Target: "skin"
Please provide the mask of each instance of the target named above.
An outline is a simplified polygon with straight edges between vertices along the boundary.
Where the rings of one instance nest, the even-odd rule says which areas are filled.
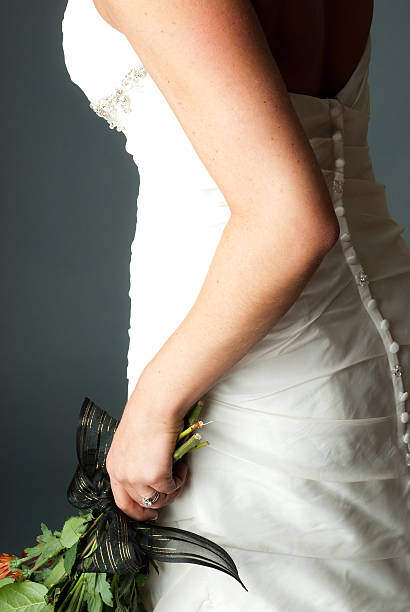
[[[170,0],[92,0],[103,18],[126,37],[165,97],[204,164],[222,192],[231,211],[199,295],[188,314],[143,371],[127,403],[109,451],[106,464],[116,503],[125,513],[139,520],[153,518],[153,511],[142,506],[139,499],[160,490],[160,499],[151,507],[157,509],[169,504],[182,492],[187,481],[188,466],[182,461],[172,468],[172,453],[186,413],[213,385],[263,337],[288,310],[339,237],[339,226],[323,175],[290,100],[288,91],[330,97],[344,86],[363,52],[372,16],[372,3],[363,0],[360,10],[351,0],[345,0],[342,11],[331,2],[308,0],[302,11],[300,1],[278,2],[239,0],[194,0],[188,3]]]

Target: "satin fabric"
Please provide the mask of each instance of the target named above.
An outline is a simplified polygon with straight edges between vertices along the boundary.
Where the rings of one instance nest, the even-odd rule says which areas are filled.
[[[159,576],[152,570],[145,590],[147,608],[156,612],[266,612],[317,612],[325,609],[337,612],[403,612],[409,610],[410,558],[410,523],[408,445],[403,439],[409,427],[401,421],[408,405],[405,393],[410,386],[410,250],[401,235],[405,227],[389,215],[385,185],[375,179],[367,141],[370,101],[368,78],[371,44],[370,36],[362,56],[346,86],[331,100],[290,92],[291,100],[326,179],[341,226],[341,236],[285,316],[204,395],[203,420],[214,420],[203,435],[211,445],[189,455],[191,475],[182,495],[159,513],[161,523],[193,530],[221,544],[231,554],[249,593],[227,576],[209,568],[179,564],[160,564]],[[160,90],[147,73],[129,92],[132,112],[121,114],[126,148],[138,167],[140,179],[135,237],[131,246],[130,289],[131,306],[127,376],[130,396],[143,369],[185,317],[197,297],[230,212],[223,195],[201,161]],[[112,93],[130,69],[142,65],[128,41],[101,18],[91,0],[69,0],[62,25],[65,62],[71,78],[92,102]],[[357,281],[360,271],[367,275],[367,284]],[[335,161],[342,156],[344,168]]]

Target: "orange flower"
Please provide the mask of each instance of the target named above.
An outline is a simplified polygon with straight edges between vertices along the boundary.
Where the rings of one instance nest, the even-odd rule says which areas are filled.
[[[2,553],[0,556],[0,579],[4,578],[10,575],[16,578],[17,580],[21,580],[21,570],[11,570],[9,565],[11,558],[17,558],[17,555],[10,555],[6,553]]]

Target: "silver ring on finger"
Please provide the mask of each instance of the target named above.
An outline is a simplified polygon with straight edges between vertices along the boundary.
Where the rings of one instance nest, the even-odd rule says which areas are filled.
[[[154,493],[150,496],[143,497],[141,498],[141,502],[144,506],[149,507],[153,505],[158,500],[160,496],[160,492],[154,490]]]

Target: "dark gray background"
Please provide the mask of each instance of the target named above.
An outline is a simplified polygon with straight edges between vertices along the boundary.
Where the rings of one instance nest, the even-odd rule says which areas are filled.
[[[67,0],[3,0],[1,48],[2,75],[1,210],[2,329],[1,380],[2,433],[1,438],[1,514],[0,551],[18,554],[26,547],[34,545],[43,520],[52,530],[60,528],[65,518],[78,512],[66,500],[66,489],[76,467],[75,434],[79,409],[85,395],[119,419],[127,399],[126,372],[130,300],[128,271],[131,242],[134,234],[139,177],[130,155],[124,151],[124,135],[108,129],[106,122],[93,113],[82,91],[70,81],[63,59],[61,40],[61,21]],[[410,168],[410,81],[408,77],[410,6],[407,0],[376,0],[372,34],[372,54],[370,77],[372,113],[369,129],[369,142],[377,180],[386,184],[391,216],[406,225],[404,236],[410,244],[410,202],[408,187]]]

